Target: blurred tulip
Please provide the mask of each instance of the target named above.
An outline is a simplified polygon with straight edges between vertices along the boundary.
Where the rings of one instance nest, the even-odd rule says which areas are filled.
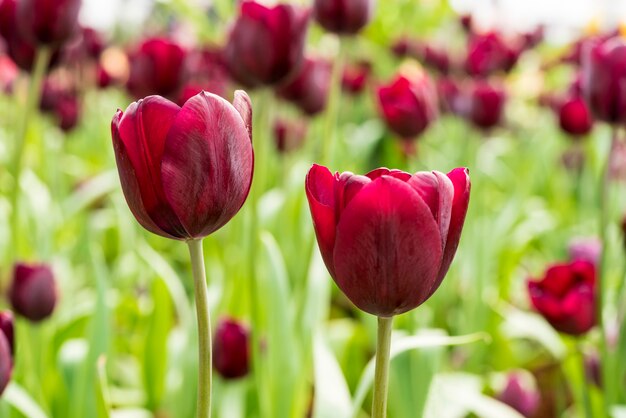
[[[5,93],[11,93],[13,89],[14,84],[19,74],[19,71],[16,65],[9,56],[0,54],[0,92]]]
[[[182,84],[183,71],[186,53],[182,46],[167,38],[151,38],[143,41],[133,52],[129,54],[130,72],[127,84],[127,89],[136,99],[150,95],[172,96]]]
[[[534,307],[557,331],[572,335],[582,335],[589,331],[596,323],[596,275],[595,266],[588,261],[576,260],[566,264],[557,264],[552,266],[545,272],[545,276],[540,281],[528,280],[528,289],[531,302]]]
[[[414,139],[423,133],[432,121],[436,118],[438,105],[436,91],[430,79],[426,73],[416,70],[398,74],[390,84],[378,88],[379,109],[383,116],[389,129],[404,139]]]
[[[535,47],[540,44],[543,40],[545,36],[545,28],[542,24],[533,29],[533,30],[522,35],[523,41],[523,49],[531,49]]]
[[[417,55],[417,59],[430,69],[442,75],[448,75],[453,67],[450,57],[446,51],[429,44],[424,44],[416,51]]]
[[[225,97],[229,88],[230,80],[227,67],[223,59],[223,52],[215,48],[205,48],[201,49],[192,50],[187,56],[185,72],[184,78],[185,82],[178,96],[177,103],[181,106],[191,97],[202,91],[206,91],[220,96]]]
[[[591,237],[589,238],[575,238],[570,241],[568,248],[569,257],[571,261],[580,260],[589,262],[598,267],[602,251],[602,242],[597,238]]]
[[[101,34],[96,30],[92,28],[84,27],[80,29],[81,31],[82,38],[81,43],[88,56],[96,61],[100,57],[106,46],[106,44]]]
[[[244,377],[249,373],[250,363],[250,341],[248,329],[234,319],[222,319],[218,325],[214,339],[213,352],[213,364],[218,373],[225,379],[236,379]]]
[[[403,58],[412,54],[415,46],[412,40],[406,37],[401,37],[392,43],[391,50],[394,55],[399,58]]]
[[[17,7],[16,22],[22,34],[28,41],[37,45],[43,45],[57,47],[68,41],[78,33],[78,15],[81,4],[81,0],[19,0]]]
[[[463,30],[467,33],[471,33],[472,31],[473,21],[473,17],[471,14],[467,13],[460,16],[459,17],[459,22]]]
[[[471,85],[468,91],[459,104],[461,114],[477,127],[483,129],[490,129],[496,127],[502,122],[506,98],[506,94],[504,90],[501,86],[489,83],[481,80]]]
[[[342,292],[361,310],[382,317],[388,317],[406,312],[419,306],[433,294],[441,283],[452,261],[458,245],[469,201],[470,181],[467,169],[457,168],[446,175],[439,172],[419,172],[413,175],[397,170],[379,168],[363,176],[347,172],[333,174],[325,167],[314,165],[306,177],[306,191],[319,247],[328,270]]]
[[[98,88],[103,89],[107,88],[113,85],[116,81],[114,78],[100,62],[96,66],[96,84]]]
[[[374,0],[314,0],[313,13],[316,20],[327,31],[343,35],[348,34],[355,34],[362,30],[369,22],[372,17],[374,6]]]
[[[5,337],[9,345],[11,353],[14,354],[14,319],[13,315],[11,311],[5,310],[7,311],[0,311],[0,333],[4,334]]]
[[[597,351],[592,351],[584,354],[584,358],[585,376],[588,382],[589,382],[600,388],[602,387],[601,370],[601,360],[599,355]]]
[[[506,384],[502,390],[498,393],[497,398],[501,401],[517,411],[523,416],[529,418],[533,417],[535,412],[538,408],[541,400],[540,394],[534,384],[530,379],[531,377],[518,372],[512,372],[507,377]]]
[[[45,264],[37,264],[15,263],[12,280],[8,293],[8,297],[15,313],[24,317],[33,322],[39,322],[49,317],[53,312],[58,298],[55,278],[51,268]]]
[[[240,209],[248,195],[252,179],[253,165],[253,152],[251,140],[251,104],[246,92],[236,91],[233,104],[214,94],[203,92],[191,98],[181,107],[159,96],[150,96],[131,104],[124,113],[119,109],[112,121],[112,135],[119,175],[126,200],[137,221],[147,230],[163,237],[181,240],[198,239],[208,235],[225,225]]]
[[[362,60],[353,64],[347,64],[344,68],[342,76],[342,90],[349,94],[356,95],[361,93],[366,86],[372,70],[372,67],[370,62]]]
[[[595,117],[610,124],[621,124],[626,123],[626,90],[624,86],[626,82],[626,41],[621,38],[612,38],[612,39],[587,46],[583,61],[582,78],[582,85],[585,96]]]
[[[307,124],[301,120],[290,121],[283,119],[277,119],[274,123],[274,137],[277,150],[281,153],[287,153],[295,150],[301,147],[306,137],[307,131]]]
[[[580,137],[589,134],[593,127],[593,119],[590,111],[585,101],[580,97],[571,97],[562,101],[558,109],[559,125],[564,132],[574,137]]]
[[[0,396],[4,392],[10,381],[12,375],[13,369],[13,363],[14,363],[10,345],[5,335],[0,331]]]
[[[40,103],[40,109],[44,112],[51,113],[55,118],[59,126],[63,131],[67,132],[75,128],[79,121],[81,109],[79,96],[75,89],[62,85],[48,78],[44,83]]]
[[[310,116],[316,115],[324,110],[326,106],[329,94],[332,72],[332,67],[329,61],[321,59],[306,58],[302,68],[292,80],[278,89],[277,92],[278,96],[294,104],[305,113]]]
[[[499,71],[509,72],[517,62],[521,52],[520,48],[513,47],[506,42],[498,32],[489,32],[482,34],[475,34],[470,37],[467,48],[467,54],[465,60],[465,70],[470,76],[485,77]]]
[[[261,85],[275,85],[283,82],[298,71],[303,61],[303,52],[310,14],[309,10],[286,4],[280,4],[270,8],[253,1],[244,1],[241,5],[240,14],[231,31],[225,51],[225,59],[233,78],[246,87],[253,87]]]
[[[447,77],[441,77],[436,80],[436,86],[439,104],[439,108],[442,112],[447,113],[457,114],[459,110],[458,107],[458,103],[461,92],[459,85],[454,79]]]

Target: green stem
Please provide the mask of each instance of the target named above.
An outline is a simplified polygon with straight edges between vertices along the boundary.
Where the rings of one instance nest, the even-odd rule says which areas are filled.
[[[334,139],[336,131],[339,113],[342,88],[342,77],[344,65],[343,61],[342,40],[340,36],[338,39],[339,44],[337,57],[333,64],[330,85],[330,90],[328,104],[325,117],[325,130],[321,160],[326,165],[332,167],[334,161],[335,147],[335,143]]]
[[[580,394],[583,405],[585,418],[593,418],[593,412],[588,387],[589,387],[586,370],[584,353],[580,341],[577,341],[576,350],[580,360],[579,362],[580,378],[580,388],[581,392]]]
[[[22,167],[22,163],[28,129],[31,116],[37,107],[41,94],[42,86],[45,73],[50,61],[51,53],[51,49],[47,47],[39,47],[36,53],[35,61],[33,71],[29,85],[27,97],[20,124],[16,136],[14,153],[11,164],[11,173],[13,177],[13,183],[10,197],[11,209],[11,218],[12,244],[9,256],[16,256],[19,250],[18,240],[20,236],[19,231],[19,192],[20,188],[19,181]]]
[[[190,253],[193,274],[198,326],[199,354],[198,383],[197,414],[196,418],[209,418],[211,414],[212,361],[211,327],[210,318],[210,313],[208,303],[208,295],[203,251],[202,246],[202,240],[188,240],[189,253]]]
[[[387,410],[387,402],[389,374],[390,352],[391,338],[393,317],[386,318],[384,317],[378,317],[378,330],[376,356],[375,371],[375,376],[373,394],[373,401],[371,418],[385,418]]]

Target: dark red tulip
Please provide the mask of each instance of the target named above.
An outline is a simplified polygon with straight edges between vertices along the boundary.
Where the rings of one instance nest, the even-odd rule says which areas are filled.
[[[405,36],[400,38],[393,42],[391,49],[392,53],[398,58],[403,58],[408,56],[412,56],[415,46],[414,41]]]
[[[528,280],[528,288],[531,302],[534,307],[557,331],[572,335],[583,335],[596,324],[595,290],[596,282],[596,273],[594,265],[588,261],[576,260],[567,264],[560,264],[554,265],[547,270],[544,277],[540,281]]]
[[[149,231],[164,237],[182,240],[202,238],[221,228],[239,211],[247,196],[251,185],[253,168],[253,152],[251,140],[251,104],[246,92],[236,91],[233,104],[214,94],[203,92],[191,98],[181,107],[159,96],[150,96],[131,104],[124,113],[119,109],[112,121],[112,136],[118,169],[123,191],[130,209],[139,223]]]
[[[404,139],[410,139],[415,138],[422,134],[437,115],[437,97],[435,89],[427,73],[416,71],[410,73],[398,75],[389,85],[378,88],[379,108],[389,129]]]
[[[261,85],[273,85],[281,83],[298,71],[303,61],[303,53],[309,18],[310,11],[286,4],[280,4],[270,8],[253,1],[244,1],[241,5],[240,14],[231,31],[225,51],[225,58],[233,78],[246,87],[253,87]]]
[[[96,60],[100,57],[106,46],[106,44],[102,36],[99,32],[92,28],[85,27],[81,29],[82,38],[81,43],[83,48],[89,57]]]
[[[513,47],[506,42],[499,33],[491,32],[482,34],[475,34],[469,38],[467,53],[465,60],[465,69],[468,74],[472,76],[484,77],[499,71],[509,72],[517,62],[521,52],[520,48]]]
[[[440,285],[450,266],[458,245],[469,201],[470,181],[467,169],[457,168],[446,175],[436,171],[411,174],[397,170],[379,168],[363,176],[347,172],[333,174],[325,167],[314,165],[306,177],[306,191],[319,247],[327,268],[340,289],[360,309],[376,316],[387,317],[403,313],[415,308],[428,299]]]
[[[4,334],[6,339],[9,344],[12,355],[14,350],[14,320],[13,315],[11,311],[0,311],[0,333]]]
[[[13,357],[11,352],[11,348],[6,336],[0,331],[0,396],[2,394],[10,382],[13,370]]]
[[[57,47],[68,41],[78,33],[78,15],[81,4],[81,0],[19,0],[17,7],[16,22],[22,34],[28,41],[37,45],[44,45]]]
[[[424,44],[416,50],[417,58],[425,66],[442,75],[446,75],[450,73],[452,66],[451,58],[446,51],[433,45],[428,44]]]
[[[356,95],[361,93],[366,86],[372,70],[372,66],[370,62],[362,60],[353,64],[348,64],[344,67],[342,77],[342,90],[349,94]]]
[[[277,92],[278,96],[294,104],[305,113],[310,116],[316,115],[325,109],[329,93],[331,80],[332,67],[329,61],[321,59],[306,58],[304,63],[301,69],[291,81],[279,88]]]
[[[613,124],[622,124],[626,122],[626,42],[620,36],[606,41],[587,46],[583,61],[582,83],[584,94],[595,117],[603,121]]]
[[[558,110],[559,124],[562,130],[566,133],[574,137],[578,137],[586,135],[591,132],[593,125],[593,118],[587,104],[582,97],[570,97],[561,102]]]
[[[182,84],[184,64],[186,53],[182,46],[167,38],[151,38],[142,42],[129,56],[130,72],[127,84],[128,90],[136,99],[150,95],[172,96]]]
[[[295,150],[301,147],[306,137],[307,131],[307,124],[301,120],[290,121],[285,119],[277,119],[274,123],[274,137],[277,150],[281,153],[287,153]]]
[[[14,267],[12,281],[8,293],[8,297],[15,313],[24,317],[33,322],[39,322],[49,317],[54,310],[58,298],[57,293],[56,283],[53,272],[49,266],[44,264],[37,264],[17,263]]]
[[[540,404],[541,398],[539,391],[529,380],[530,376],[526,379],[527,376],[516,372],[508,374],[506,384],[497,396],[499,400],[517,411],[523,416],[529,418],[533,417]]]
[[[355,34],[362,30],[369,22],[372,17],[374,6],[374,0],[315,0],[313,10],[314,16],[317,22],[327,31],[339,34]]]
[[[97,87],[101,89],[105,89],[113,85],[116,81],[113,76],[109,73],[102,63],[98,62],[96,66],[96,83]]]
[[[506,94],[501,86],[483,81],[478,81],[470,86],[469,90],[466,97],[462,99],[462,104],[460,104],[460,111],[467,119],[477,127],[483,129],[488,129],[496,127],[502,122],[506,98]]]
[[[43,112],[47,112],[52,114],[56,120],[58,125],[63,131],[67,132],[75,128],[79,121],[81,110],[79,97],[75,89],[61,84],[50,79],[44,82],[40,103],[40,108]]]
[[[237,321],[233,319],[222,319],[218,325],[214,339],[213,348],[213,364],[217,372],[225,379],[236,379],[244,377],[248,374],[250,366],[250,349],[249,332],[247,328]]]
[[[460,16],[459,17],[459,22],[463,30],[467,33],[473,32],[472,31],[473,21],[473,17],[471,14],[467,13]]]

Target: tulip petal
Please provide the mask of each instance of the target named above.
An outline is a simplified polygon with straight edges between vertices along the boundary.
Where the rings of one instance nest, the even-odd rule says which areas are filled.
[[[247,197],[251,184],[253,165],[253,151],[247,127],[240,114],[231,104],[219,96],[206,92],[202,92],[187,101],[178,114],[167,136],[161,169],[165,194],[172,207],[191,237],[198,238],[206,236],[220,228],[230,220],[239,210]]]
[[[249,97],[245,91],[241,90],[236,90],[234,94],[233,107],[239,112],[248,132],[251,141],[252,139],[252,106],[251,101]]]
[[[114,117],[112,123],[112,135],[118,169],[124,194],[132,213],[141,225],[151,232],[169,238],[183,239],[187,234],[180,221],[168,203],[163,191],[160,167],[167,133],[180,109],[177,105],[159,96],[150,96],[142,100],[131,104],[125,112],[118,112]]]
[[[447,176],[454,187],[454,193],[450,215],[450,222],[441,266],[437,282],[430,294],[434,293],[445,276],[455,255],[461,235],[469,203],[471,185],[469,175],[469,171],[465,168],[456,168],[448,173]]]
[[[306,177],[305,186],[307,198],[309,204],[314,227],[320,251],[324,261],[332,277],[335,277],[335,271],[333,259],[333,251],[335,244],[336,223],[335,210],[335,179],[332,173],[325,167],[315,164],[314,163]]]
[[[437,226],[429,208],[414,190],[407,183],[390,176],[382,176],[362,188],[345,209],[339,220],[333,257],[336,271],[335,280],[340,288],[356,306],[365,311],[378,316],[391,316],[405,312],[418,306],[428,298],[431,289],[436,281],[442,258],[441,240]]]

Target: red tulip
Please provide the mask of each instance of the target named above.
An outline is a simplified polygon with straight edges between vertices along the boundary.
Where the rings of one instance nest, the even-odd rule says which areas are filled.
[[[626,123],[626,69],[626,41],[618,37],[592,45],[588,45],[583,61],[582,84],[585,96],[594,115],[601,120],[613,124],[621,124]]]
[[[166,38],[151,38],[142,42],[136,50],[129,55],[130,71],[127,87],[129,91],[136,99],[150,95],[172,96],[182,84],[183,71],[186,53],[182,47],[173,41]]]
[[[472,31],[473,21],[473,17],[471,14],[467,13],[460,16],[459,17],[459,22],[463,30],[467,33],[471,33]]]
[[[506,99],[506,94],[502,87],[494,84],[490,84],[485,81],[478,81],[471,86],[467,95],[459,106],[461,114],[477,127],[483,129],[489,129],[498,126],[502,121]]]
[[[465,63],[465,69],[468,74],[472,76],[484,77],[498,71],[509,72],[517,62],[522,49],[510,45],[503,39],[501,35],[495,32],[489,32],[482,34],[475,34],[469,38]]]
[[[377,316],[388,317],[406,312],[422,304],[436,291],[448,270],[458,245],[469,201],[470,181],[467,169],[457,168],[446,175],[439,172],[419,172],[413,175],[397,170],[379,168],[363,176],[347,172],[333,175],[326,167],[314,165],[306,177],[306,191],[319,247],[328,270],[339,287],[359,309]]]
[[[356,95],[362,92],[366,86],[372,70],[372,66],[370,62],[366,61],[360,61],[354,64],[349,64],[345,66],[342,76],[342,90],[349,94]]]
[[[51,113],[55,118],[59,126],[63,131],[67,132],[75,128],[79,120],[81,111],[79,98],[77,93],[74,89],[49,79],[44,82],[40,104],[40,110]]]
[[[561,102],[558,110],[559,122],[561,129],[565,132],[575,137],[587,135],[593,129],[593,119],[590,111],[585,101],[580,97],[571,97]]]
[[[324,28],[328,31],[339,34],[355,34],[362,30],[369,22],[372,17],[374,6],[374,0],[315,0],[313,10],[316,21]]]
[[[304,121],[298,120],[294,121],[290,121],[283,119],[277,119],[274,124],[274,137],[277,150],[281,153],[286,153],[298,149],[303,143],[306,137],[307,131],[307,125]]]
[[[244,86],[251,87],[262,85],[273,85],[281,83],[297,72],[303,61],[303,53],[309,18],[309,11],[285,4],[280,4],[272,8],[268,8],[262,4],[251,1],[244,1],[241,5],[240,14],[231,32],[225,51],[225,58],[233,78]]]
[[[0,311],[0,334],[4,334],[5,337],[9,345],[12,355],[14,351],[14,320],[13,315],[11,311]]]
[[[48,265],[42,264],[35,264],[17,263],[14,267],[12,281],[8,293],[8,297],[15,313],[24,317],[33,322],[39,322],[49,317],[54,310],[58,298],[57,294],[56,283],[52,270]]]
[[[400,74],[389,85],[380,87],[378,91],[379,107],[389,129],[404,139],[410,139],[415,138],[422,134],[437,115],[437,98],[435,89],[426,73],[416,71],[406,75]]]
[[[223,319],[218,325],[214,339],[213,352],[213,364],[218,373],[225,379],[236,379],[241,378],[247,375],[249,371],[250,355],[249,331],[245,327],[237,321],[232,319]]]
[[[533,417],[540,404],[541,397],[539,392],[532,382],[525,378],[526,376],[519,373],[511,373],[507,376],[506,385],[497,396],[499,400],[517,411],[523,416],[529,418]]]
[[[13,369],[13,357],[11,352],[11,348],[6,336],[0,331],[0,396],[4,392],[10,381],[12,375]]]
[[[16,22],[22,34],[28,41],[38,45],[46,45],[57,47],[71,39],[78,31],[78,15],[81,4],[81,0],[19,0],[17,9]]]
[[[164,237],[182,240],[202,238],[221,228],[239,211],[247,196],[251,185],[253,168],[253,152],[251,140],[251,104],[246,92],[236,91],[233,104],[214,94],[203,92],[191,98],[181,107],[159,96],[151,96],[131,104],[124,113],[119,109],[112,121],[112,137],[122,188],[128,204],[137,221],[149,231]]]
[[[277,92],[278,96],[293,103],[301,110],[308,115],[313,116],[323,111],[326,106],[330,88],[332,68],[330,63],[327,60],[307,58],[298,74],[290,82],[279,88]]]
[[[538,281],[528,281],[528,288],[531,301],[534,307],[557,331],[573,335],[582,335],[591,329],[596,323],[595,291],[596,281],[596,274],[594,265],[588,261],[576,260],[570,263],[554,265],[547,270],[544,277]]]

